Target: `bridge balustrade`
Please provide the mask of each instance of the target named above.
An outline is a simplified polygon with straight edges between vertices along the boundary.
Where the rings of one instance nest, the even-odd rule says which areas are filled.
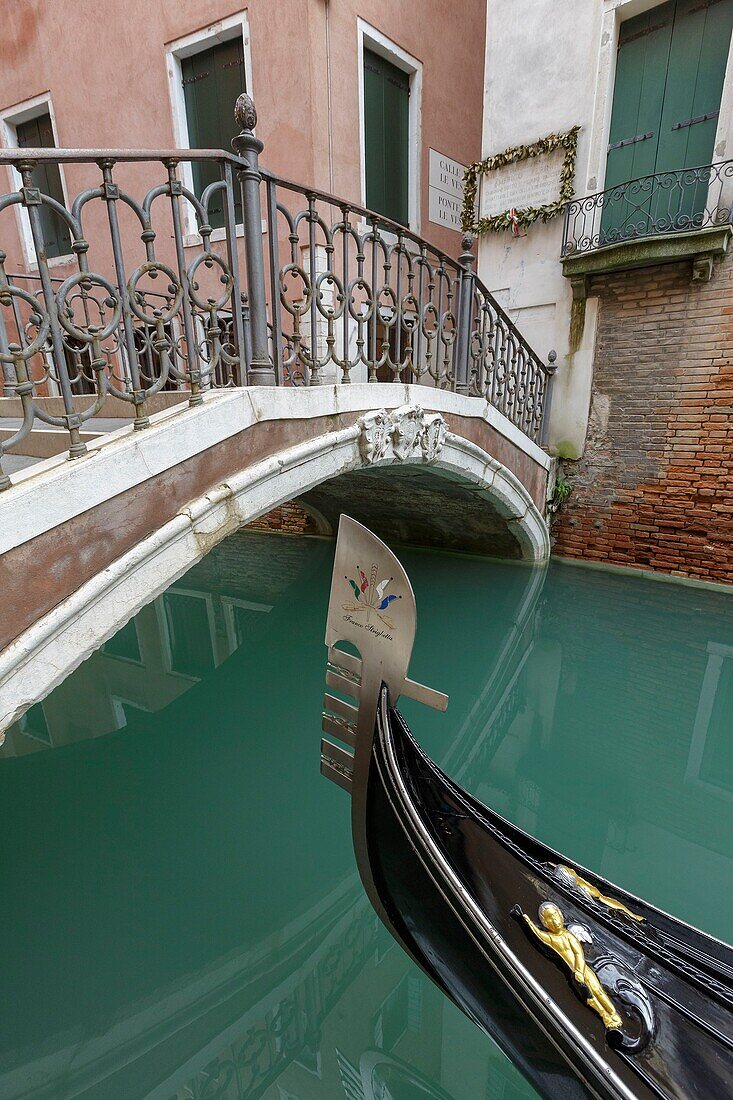
[[[255,135],[256,115],[252,100],[242,95],[234,113],[241,130],[230,153],[220,150],[108,150],[20,149],[0,151],[0,161],[12,165],[19,187],[0,199],[0,359],[4,397],[15,397],[17,424],[0,439],[0,490],[12,484],[1,463],[3,453],[18,451],[33,428],[45,425],[67,432],[70,459],[85,454],[84,427],[113,402],[126,402],[134,429],[146,429],[152,397],[162,391],[180,391],[183,407],[201,405],[206,391],[237,386],[274,385],[296,387],[378,381],[422,384],[486,399],[532,440],[542,440],[555,364],[540,360],[473,270],[472,239],[465,236],[461,255],[453,259],[411,230],[357,204],[276,176],[258,165],[262,144]],[[50,165],[81,186],[74,200],[64,204],[40,188]]]

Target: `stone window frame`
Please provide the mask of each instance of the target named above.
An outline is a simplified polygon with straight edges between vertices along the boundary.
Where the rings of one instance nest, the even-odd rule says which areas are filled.
[[[243,644],[238,642],[235,617],[234,612],[235,608],[264,613],[272,611],[274,605],[257,603],[236,597],[221,595],[220,600],[226,629],[228,653],[232,654]]]
[[[246,91],[254,99],[248,11],[244,9],[207,26],[171,41],[165,45],[165,61],[171,108],[171,114],[175,147],[182,149],[190,148],[188,124],[183,86],[182,60],[242,35]],[[193,246],[201,243],[194,213],[189,204],[184,202],[184,245]],[[185,187],[193,191],[193,176],[191,163],[182,160],[180,164],[181,177]],[[226,228],[213,230],[211,237],[212,242],[226,239]],[[243,237],[243,224],[237,224],[236,237]]]
[[[6,149],[18,149],[17,126],[48,113],[53,135],[55,148],[59,148],[58,130],[51,92],[46,91],[33,97],[28,98],[0,111],[0,133],[2,137],[2,146]],[[28,213],[23,204],[16,204],[15,209],[24,267],[30,273],[38,270]],[[47,261],[49,268],[66,265],[76,261],[73,252],[62,256],[50,257]],[[22,186],[22,180],[16,168],[12,165],[7,165],[11,191],[18,191]],[[65,208],[70,209],[68,191],[63,163],[59,163],[58,167]]]
[[[365,96],[364,91],[364,50],[370,50],[379,55],[409,76],[408,138],[408,228],[415,233],[420,233],[422,201],[422,62],[396,44],[380,31],[361,18],[357,18],[360,169],[361,205],[366,206]]]
[[[191,683],[197,683],[202,678],[178,670],[173,667],[173,650],[164,602],[166,596],[173,595],[198,599],[206,604],[207,620],[214,668],[218,667],[221,663],[217,642],[216,621],[214,606],[213,594],[183,587],[173,584],[168,587],[154,603],[162,645],[165,671],[171,675]]]

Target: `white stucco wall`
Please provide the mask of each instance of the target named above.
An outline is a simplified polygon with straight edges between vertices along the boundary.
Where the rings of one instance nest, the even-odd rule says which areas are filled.
[[[603,190],[615,71],[619,23],[659,4],[662,0],[511,0],[488,0],[482,156],[487,157],[512,146],[529,144],[550,134],[580,125],[575,178],[575,192],[580,197]],[[528,228],[526,237],[514,238],[510,232],[486,235],[479,241],[479,274],[541,357],[554,348],[558,357],[549,436],[550,449],[567,457],[579,457],[584,445],[591,394],[593,353],[598,309],[597,299],[587,299],[583,331],[575,351],[570,351],[571,285],[563,276],[560,261],[563,221],[560,215],[545,225],[538,223]],[[715,146],[715,159],[733,156],[733,48],[724,85]]]
[[[511,146],[529,144],[545,136],[580,125],[576,171],[576,188],[580,193],[586,185],[595,86],[604,3],[595,0],[490,0],[488,4],[483,141],[483,156],[489,156]],[[553,397],[550,446],[569,441],[582,447],[589,404],[593,333],[585,332],[584,346],[572,357],[568,356],[572,291],[559,263],[562,235],[562,216],[546,224],[537,223],[528,229],[526,237],[513,237],[511,233],[487,234],[479,242],[479,274],[540,356],[546,358],[551,348],[557,351],[558,370]]]

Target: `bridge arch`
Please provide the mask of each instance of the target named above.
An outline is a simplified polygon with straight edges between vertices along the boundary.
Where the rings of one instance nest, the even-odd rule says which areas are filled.
[[[331,523],[338,509],[374,522],[349,495],[358,480],[389,487],[389,478],[421,478],[436,502],[451,500],[454,515],[468,515],[480,539],[477,516],[490,521],[491,530],[505,532],[513,551],[495,550],[505,556],[543,563],[550,555],[548,528],[540,510],[546,496],[549,461],[535,444],[519,447],[517,429],[506,429],[499,415],[482,401],[418,387],[368,385],[336,388],[338,412],[319,415],[328,393],[249,392],[253,416],[242,427],[242,392],[215,398],[221,418],[229,424],[228,434],[202,451],[200,437],[188,432],[199,451],[151,476],[152,454],[147,464],[147,476],[126,491],[100,500],[96,508],[82,508],[61,523],[66,538],[75,540],[70,573],[58,559],[59,527],[38,534],[1,559],[17,566],[14,577],[22,576],[23,554],[38,579],[45,560],[51,563],[44,575],[51,607],[20,629],[0,653],[0,732],[61,681],[88,655],[228,535],[282,503],[301,497]],[[141,433],[120,433],[77,467],[63,462],[37,483],[30,477],[24,501],[22,484],[8,492],[18,496],[18,526],[28,522],[28,506],[41,488],[64,506],[73,508],[63,487],[86,477],[97,492],[116,476],[125,448],[139,452],[152,444],[154,429]],[[204,489],[176,509],[174,493],[196,485]],[[136,536],[125,546],[119,517],[128,514]],[[194,424],[199,410],[181,414]],[[478,550],[480,546],[454,544],[451,548]],[[158,428],[164,433],[171,419],[163,417]],[[53,510],[49,505],[36,513],[47,517]],[[395,391],[408,399],[397,405]],[[375,408],[374,398],[390,398]]]

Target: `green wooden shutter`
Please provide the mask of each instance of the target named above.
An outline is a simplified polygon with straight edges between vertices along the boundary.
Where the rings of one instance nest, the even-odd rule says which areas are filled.
[[[715,134],[733,22],[733,0],[672,0],[622,24],[620,32],[605,187],[609,189],[646,175],[658,174],[711,163]],[[603,214],[600,244],[637,233],[688,228],[707,204],[707,179],[685,179],[678,185],[634,190],[616,197],[608,195]]]
[[[241,36],[182,59],[181,67],[190,147],[195,148],[222,149],[231,152],[231,141],[236,132],[233,114],[235,102],[240,93],[246,91],[243,44]],[[194,191],[199,198],[207,185],[221,177],[216,165],[193,162]],[[215,228],[224,226],[224,201],[222,192],[213,199],[209,207],[210,224]],[[241,202],[235,201],[236,220],[241,223]]]
[[[364,72],[364,102],[366,203],[369,208],[404,225],[408,225],[409,152],[409,75],[366,48],[363,58]]]
[[[71,236],[67,225],[47,204],[41,204],[40,211],[46,257],[68,256],[71,252]],[[47,113],[16,126],[17,143],[20,148],[55,148],[55,144],[50,117]],[[59,169],[57,164],[38,164],[33,171],[33,183],[44,194],[65,205]]]
[[[711,162],[733,20],[733,0],[677,0],[655,172],[673,172],[683,168],[703,166]],[[700,179],[690,178],[684,180],[681,187],[658,192],[654,217],[664,227],[683,229],[694,223],[694,218],[706,208],[708,177],[704,175]]]
[[[609,189],[655,171],[656,160],[674,18],[675,0],[670,1],[622,24],[620,29],[616,73],[607,159],[605,188]],[[645,231],[650,211],[648,202],[643,193],[630,202],[623,196],[608,195],[603,212],[600,244],[632,234],[635,227],[639,233]]]

